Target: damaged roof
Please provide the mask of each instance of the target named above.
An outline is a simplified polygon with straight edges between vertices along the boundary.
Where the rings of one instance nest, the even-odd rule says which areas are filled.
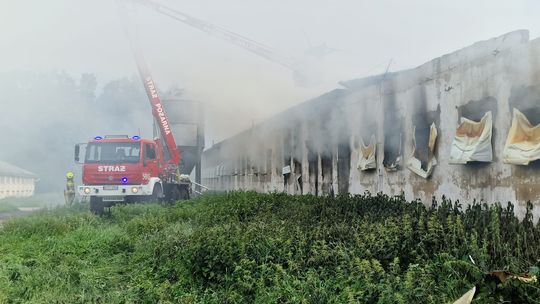
[[[0,161],[0,176],[18,177],[37,178],[37,175],[31,172],[11,164],[4,162]]]
[[[379,74],[355,79],[340,81],[339,84],[347,89],[354,90],[360,90],[366,87],[372,86],[388,80],[399,79],[401,89],[406,89],[415,83],[420,82],[429,81],[437,74],[464,64],[470,64],[478,60],[482,60],[489,57],[496,57],[500,52],[509,51],[520,45],[525,45],[530,42],[528,30],[517,30],[486,40],[477,42],[471,45],[445,55],[433,59],[417,67]],[[398,87],[393,90],[400,90]]]

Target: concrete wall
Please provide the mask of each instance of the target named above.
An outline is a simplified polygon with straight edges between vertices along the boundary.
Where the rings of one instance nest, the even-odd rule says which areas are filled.
[[[8,197],[28,197],[34,195],[35,187],[35,179],[33,178],[18,177],[8,176],[4,176],[0,175],[0,199]]]
[[[342,193],[384,192],[390,194],[404,193],[408,199],[420,198],[428,204],[432,197],[445,196],[454,200],[459,199],[464,205],[475,200],[484,200],[488,202],[514,202],[519,216],[523,216],[526,201],[533,201],[536,218],[540,213],[540,167],[536,162],[528,166],[502,164],[501,157],[512,118],[512,108],[516,107],[530,114],[529,119],[534,123],[540,123],[540,39],[529,41],[528,31],[517,31],[492,39],[476,43],[471,46],[433,60],[414,69],[342,82],[343,89],[338,89],[294,107],[265,122],[211,147],[203,155],[203,183],[214,190],[253,189],[259,191],[285,191],[289,193],[327,195]],[[477,119],[489,110],[493,115],[493,162],[452,165],[448,163],[453,138],[461,116]],[[404,166],[404,162],[413,152],[413,127],[426,129],[434,121],[439,133],[434,154],[438,162],[428,180],[418,176]],[[377,170],[360,172],[356,167],[359,155],[359,139],[363,137],[366,144],[372,134],[377,138]],[[382,164],[400,151],[403,158],[402,167],[396,171],[386,171]]]

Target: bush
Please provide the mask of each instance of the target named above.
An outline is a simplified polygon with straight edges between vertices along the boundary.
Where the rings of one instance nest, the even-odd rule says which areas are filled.
[[[373,195],[341,196],[336,198],[247,192],[234,192],[226,194],[205,196],[168,207],[156,205],[131,205],[114,207],[109,215],[102,218],[95,217],[85,210],[60,208],[7,222],[0,232],[0,302],[15,303],[85,303],[90,302],[113,303],[168,303],[438,303],[454,301],[473,286],[477,286],[476,303],[492,303],[504,300],[516,302],[533,302],[540,298],[540,284],[510,280],[503,284],[488,273],[494,270],[504,270],[515,273],[536,272],[540,263],[540,225],[533,224],[532,205],[528,205],[526,216],[521,222],[513,215],[513,206],[489,205],[474,202],[463,210],[459,202],[450,202],[444,198],[428,207],[417,201],[407,202],[400,196]]]

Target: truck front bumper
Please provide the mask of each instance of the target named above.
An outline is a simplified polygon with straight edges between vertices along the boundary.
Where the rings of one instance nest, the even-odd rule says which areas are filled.
[[[152,195],[153,188],[148,185],[88,185],[78,186],[78,190],[79,194],[83,197],[91,197],[89,196],[100,197],[105,201],[123,201],[125,197],[130,196],[141,196]]]

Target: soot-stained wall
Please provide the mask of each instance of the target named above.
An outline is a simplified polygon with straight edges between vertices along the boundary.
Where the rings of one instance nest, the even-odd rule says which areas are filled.
[[[342,82],[342,87],[294,107],[238,135],[217,144],[203,153],[203,183],[212,189],[220,191],[251,189],[258,191],[285,191],[292,194],[333,195],[344,193],[384,192],[391,195],[404,193],[408,199],[420,199],[429,204],[433,196],[440,197],[444,195],[465,205],[475,200],[490,202],[514,202],[517,214],[523,216],[527,200],[533,202],[535,217],[540,216],[540,169],[540,165],[519,166],[502,163],[501,157],[512,118],[512,109],[516,108],[523,112],[534,125],[540,121],[540,39],[529,41],[528,31],[517,31],[496,38],[476,43],[471,46],[433,60],[413,69]],[[465,165],[454,165],[449,163],[450,148],[461,117],[479,121],[488,110],[493,114],[492,142],[493,158],[492,163],[469,163]],[[436,126],[438,135],[433,156],[438,160],[429,178],[424,178],[407,169],[406,160],[413,156],[425,162],[425,146],[429,138],[429,128],[433,122]],[[362,171],[357,169],[360,137],[368,145],[371,136],[375,136],[377,144],[377,166],[376,170]],[[236,167],[239,159],[248,158],[251,167],[266,168],[264,174]],[[417,150],[413,152],[414,140]]]

